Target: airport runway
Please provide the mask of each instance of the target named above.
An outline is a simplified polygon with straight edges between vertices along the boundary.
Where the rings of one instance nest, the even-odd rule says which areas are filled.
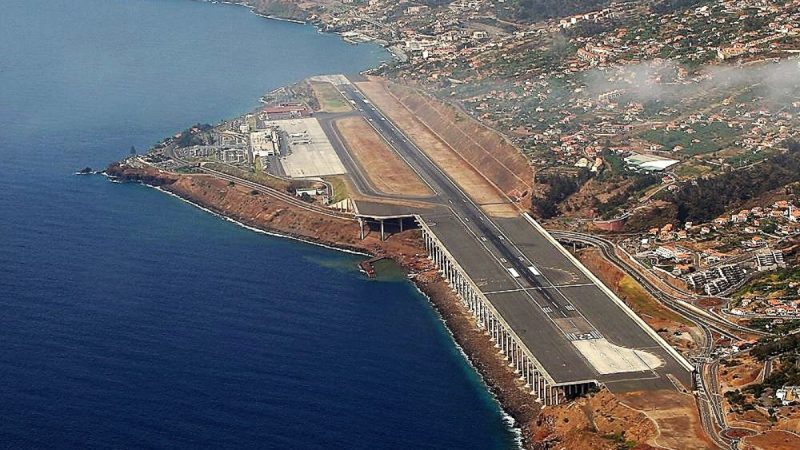
[[[557,383],[584,380],[596,380],[607,383],[611,389],[670,388],[673,377],[687,386],[691,386],[691,374],[658,342],[637,323],[553,243],[524,217],[506,218],[490,217],[462,191],[458,185],[451,179],[418,148],[353,85],[339,85],[340,92],[410,166],[438,194],[435,200],[441,207],[420,214],[487,297],[520,336]],[[658,368],[647,366],[641,360],[633,363],[646,366],[630,372],[604,373],[596,361],[592,363],[581,340],[591,344],[610,343],[615,355],[614,345],[644,351],[654,355],[664,363]],[[630,351],[628,356],[635,359],[636,355]]]

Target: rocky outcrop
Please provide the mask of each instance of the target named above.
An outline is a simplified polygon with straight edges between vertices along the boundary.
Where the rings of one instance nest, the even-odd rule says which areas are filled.
[[[172,184],[179,179],[177,175],[166,173],[153,168],[140,168],[134,167],[120,163],[116,163],[109,166],[104,172],[107,176],[121,181],[134,182],[139,182],[153,186],[163,186]]]
[[[475,321],[427,258],[418,230],[408,230],[381,241],[374,232],[361,241],[357,222],[344,218],[324,215],[289,204],[280,199],[206,175],[166,173],[151,167],[132,167],[123,163],[110,166],[105,174],[120,180],[145,183],[179,196],[198,205],[252,227],[293,237],[308,241],[391,258],[415,275],[414,281],[441,315],[452,335],[504,409],[521,429],[524,448],[542,449],[559,447],[577,449],[615,448],[617,436],[608,437],[603,433],[614,433],[618,430],[637,430],[623,435],[628,440],[644,441],[651,431],[646,420],[637,414],[620,409],[612,394],[581,400],[581,404],[598,411],[611,411],[613,426],[600,426],[588,411],[576,413],[573,406],[564,405],[544,410],[522,383],[486,333],[478,327]]]
[[[251,7],[259,14],[266,16],[284,19],[300,21],[306,21],[310,14],[309,10],[316,6],[311,2],[300,2],[288,0],[246,0],[242,2]]]

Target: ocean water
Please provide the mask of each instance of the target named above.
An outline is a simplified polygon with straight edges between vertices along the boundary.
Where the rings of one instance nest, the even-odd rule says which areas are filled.
[[[179,0],[3,0],[0,18],[0,447],[5,448],[345,448],[511,448],[515,443],[499,409],[455,346],[430,305],[401,276],[367,281],[356,271],[357,256],[250,231],[144,186],[112,184],[100,176],[73,176],[83,166],[101,167],[125,155],[132,144],[141,150],[194,122],[212,122],[247,111],[262,92],[316,73],[354,72],[388,57],[379,47],[351,46],[309,27],[260,19],[241,7]]]

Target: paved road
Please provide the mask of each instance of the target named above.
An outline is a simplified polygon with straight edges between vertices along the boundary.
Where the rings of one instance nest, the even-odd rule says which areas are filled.
[[[736,340],[743,339],[735,333],[766,335],[763,332],[739,325],[719,316],[709,314],[705,315],[697,312],[685,305],[681,298],[669,295],[660,289],[627,262],[615,254],[613,250],[614,244],[610,241],[597,236],[582,233],[558,231],[551,234],[558,239],[567,242],[578,242],[598,247],[605,257],[633,278],[658,300],[667,307],[698,324],[706,334],[707,338],[711,338],[708,332],[713,331],[725,337]]]
[[[726,437],[725,433],[728,429],[724,411],[718,375],[719,361],[710,357],[713,349],[713,338],[712,331],[734,339],[738,339],[734,332],[752,332],[748,328],[740,327],[726,321],[721,321],[698,313],[682,305],[677,298],[668,295],[656,287],[629,264],[614,253],[612,242],[596,236],[570,232],[553,232],[554,236],[565,241],[580,242],[598,247],[607,259],[631,276],[664,305],[698,325],[705,334],[703,358],[698,364],[697,379],[697,399],[700,415],[701,423],[707,435],[721,448],[736,449],[739,441]],[[769,373],[769,360],[765,365],[764,373]]]

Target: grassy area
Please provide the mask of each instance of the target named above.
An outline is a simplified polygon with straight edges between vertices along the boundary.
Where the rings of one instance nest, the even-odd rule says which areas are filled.
[[[734,294],[733,297],[739,299],[748,295],[753,295],[765,297],[774,296],[780,296],[790,298],[796,298],[800,297],[797,290],[797,283],[800,283],[800,267],[791,267],[773,272],[759,275],[753,280]]]
[[[277,190],[286,191],[290,183],[287,181],[260,171],[255,172],[237,168],[227,164],[217,163],[208,163],[203,166],[233,176],[257,183]]]
[[[347,185],[345,181],[344,176],[332,176],[328,177],[324,177],[324,180],[329,183],[330,183],[333,189],[333,196],[330,203],[336,203],[341,201],[349,197],[349,193]]]
[[[678,165],[674,171],[677,176],[683,178],[696,178],[712,172],[713,168],[707,165],[693,161],[689,161]]]
[[[668,310],[651,297],[634,279],[626,274],[620,282],[618,286],[620,297],[625,298],[632,308],[637,314],[650,316],[655,318],[688,325],[693,325],[689,321],[677,314]]]
[[[736,136],[736,132],[723,123],[718,122],[714,122],[707,125],[703,124],[697,124],[693,126],[694,134],[683,130],[676,130],[672,131],[662,130],[648,130],[642,133],[641,137],[651,142],[664,146],[665,150],[671,150],[676,146],[682,146],[683,148],[680,153],[686,155],[695,155],[711,153],[718,151],[732,144]]]
[[[625,169],[625,164],[623,158],[617,155],[612,153],[604,154],[603,158],[607,163],[614,175],[615,174],[619,174],[624,173]]]
[[[313,82],[311,84],[315,94],[320,104],[322,110],[333,113],[352,111],[352,108],[348,101],[341,95],[331,83],[325,83]]]

